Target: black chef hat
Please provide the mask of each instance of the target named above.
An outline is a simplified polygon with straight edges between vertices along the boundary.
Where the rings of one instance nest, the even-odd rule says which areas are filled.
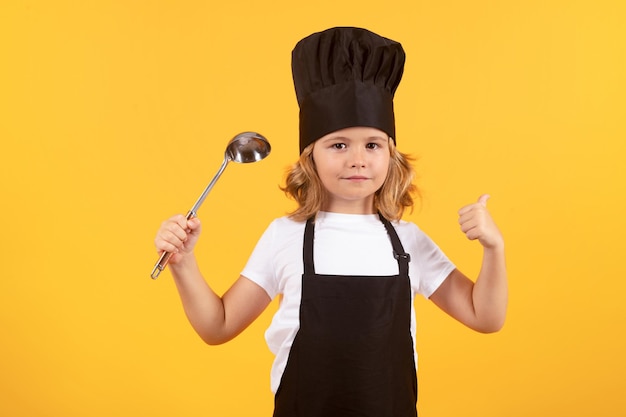
[[[297,43],[292,53],[292,70],[296,94],[300,110],[300,153],[307,146],[328,133],[348,127],[362,126],[378,128],[386,133],[395,140],[395,126],[393,104],[393,97],[402,77],[405,60],[405,53],[400,43],[380,36],[366,29],[351,27],[336,27],[310,35]]]

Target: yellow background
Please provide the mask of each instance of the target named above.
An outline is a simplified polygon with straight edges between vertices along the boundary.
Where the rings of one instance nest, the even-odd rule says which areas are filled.
[[[255,130],[268,137],[274,148],[269,158],[255,165],[230,164],[199,213],[205,227],[198,250],[201,266],[217,291],[223,292],[238,275],[257,239],[272,218],[283,215],[292,205],[279,190],[285,168],[297,158],[297,107],[291,79],[290,52],[296,41],[312,32],[339,25],[362,26],[402,42],[408,56],[404,77],[396,96],[398,142],[401,150],[417,156],[423,203],[405,218],[419,224],[467,274],[477,274],[481,253],[477,242],[468,242],[457,228],[456,210],[486,192],[491,193],[490,208],[506,237],[511,291],[509,317],[503,332],[482,336],[462,327],[424,300],[418,300],[419,409],[422,416],[621,416],[626,414],[625,304],[626,54],[626,7],[624,1],[327,1],[2,1],[0,5],[0,222],[0,416],[270,416],[273,399],[268,387],[271,358],[262,337],[276,304],[236,340],[219,347],[206,347],[187,324],[168,271],[155,282],[148,277],[156,258],[152,240],[161,221],[175,213],[187,211],[220,165],[227,140],[241,131]]]

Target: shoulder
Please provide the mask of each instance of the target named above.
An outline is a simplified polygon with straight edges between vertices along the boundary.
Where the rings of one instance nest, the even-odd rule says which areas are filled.
[[[409,221],[403,220],[393,221],[391,223],[402,241],[421,238],[422,236],[426,236],[422,230],[414,223]]]
[[[398,235],[404,246],[404,250],[411,254],[411,265],[409,269],[411,274],[412,281],[417,292],[428,298],[454,269],[454,265],[434,241],[414,223],[403,221],[393,223],[396,228]]]
[[[277,250],[296,243],[301,244],[303,236],[305,224],[307,222],[299,222],[293,220],[287,216],[283,216],[275,219],[269,224],[262,236],[259,243],[270,246]]]
[[[306,222],[296,221],[292,219],[287,216],[283,216],[275,219],[271,222],[267,228],[267,231],[271,231],[273,233],[281,235],[288,235],[296,233],[302,233],[304,229]]]
[[[286,278],[301,275],[302,253],[302,248],[305,222],[297,222],[287,217],[281,217],[271,221],[252,252],[241,274],[264,288],[272,299],[278,294],[284,292]]]
[[[429,252],[433,250],[439,250],[437,244],[432,240],[430,236],[423,231],[416,223],[403,220],[392,223],[397,232],[400,239],[403,243],[408,246],[405,250],[410,251],[425,252],[423,251]]]

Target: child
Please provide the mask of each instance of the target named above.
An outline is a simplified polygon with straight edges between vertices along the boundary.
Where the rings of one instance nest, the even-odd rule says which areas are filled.
[[[393,417],[416,416],[417,385],[416,372],[414,294],[423,295],[460,322],[480,332],[498,332],[506,318],[507,286],[503,239],[486,208],[487,195],[458,211],[461,229],[470,240],[478,239],[484,249],[482,268],[475,282],[465,277],[415,224],[400,220],[405,208],[413,206],[413,170],[407,157],[396,149],[393,96],[402,76],[405,56],[400,44],[361,28],[340,27],[313,34],[297,43],[292,58],[294,82],[300,110],[300,158],[287,175],[284,191],[298,202],[298,208],[288,216],[273,220],[259,241],[240,277],[222,297],[212,291],[199,271],[193,251],[201,230],[200,220],[177,215],[163,223],[155,239],[157,250],[172,252],[169,264],[189,321],[206,344],[221,344],[235,337],[263,312],[273,298],[280,295],[280,305],[266,334],[268,346],[276,356],[271,373],[271,386],[275,396],[275,416],[358,416]]]

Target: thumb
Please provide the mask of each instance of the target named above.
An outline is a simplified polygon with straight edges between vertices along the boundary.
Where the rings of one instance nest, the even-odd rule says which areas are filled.
[[[484,194],[479,197],[478,202],[480,204],[484,207],[488,206],[487,205],[487,202],[490,197],[490,195],[488,194]]]

